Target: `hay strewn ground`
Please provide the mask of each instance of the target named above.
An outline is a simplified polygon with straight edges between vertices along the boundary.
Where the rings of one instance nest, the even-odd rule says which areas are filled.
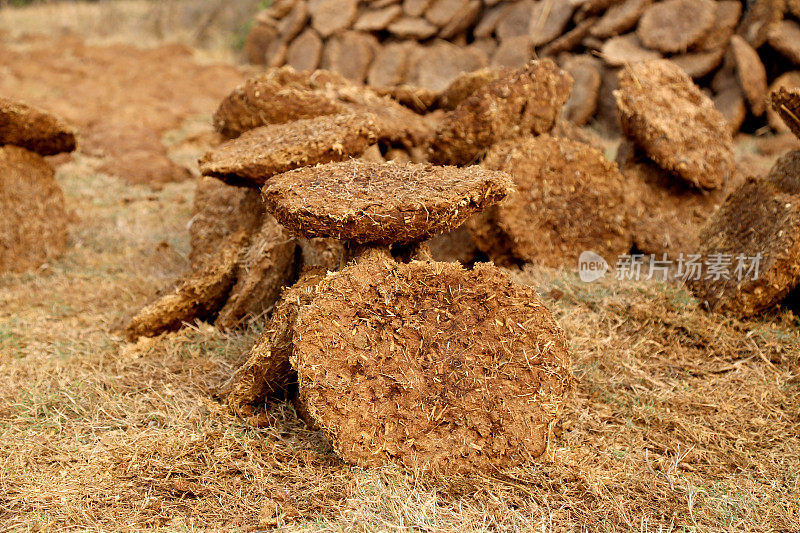
[[[249,421],[233,418],[211,397],[258,335],[256,330],[224,335],[205,325],[131,346],[109,332],[121,317],[186,268],[192,184],[170,184],[157,193],[92,172],[80,158],[60,168],[58,178],[77,217],[68,254],[44,272],[0,277],[0,531],[53,530],[223,530],[251,529],[278,508],[293,531],[425,529],[429,531],[507,529],[599,530],[798,531],[800,508],[800,321],[789,310],[752,323],[727,320],[701,312],[685,290],[658,284],[608,281],[589,285],[557,270],[535,270],[518,274],[519,279],[535,284],[554,309],[571,342],[579,386],[544,462],[494,479],[412,479],[391,468],[364,471],[341,463],[317,433],[305,430],[288,404],[278,403]]]

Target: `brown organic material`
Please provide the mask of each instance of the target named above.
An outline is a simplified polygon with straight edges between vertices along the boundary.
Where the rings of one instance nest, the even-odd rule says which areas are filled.
[[[473,30],[473,33],[476,38],[489,38],[495,32],[497,25],[505,15],[505,10],[509,7],[506,5],[500,5],[486,10],[481,20],[478,22]]]
[[[453,230],[435,236],[425,243],[428,246],[432,260],[444,262],[458,262],[465,265],[470,265],[474,263],[480,251],[475,244],[469,231],[465,224]]]
[[[770,95],[771,106],[777,113],[794,135],[800,138],[800,89],[789,89],[781,87]]]
[[[327,37],[350,27],[356,19],[357,13],[358,0],[315,0],[309,3],[309,8],[313,28],[323,37]]]
[[[529,36],[525,35],[521,35],[504,39],[493,53],[491,63],[492,67],[499,68],[505,67],[516,68],[524,67],[530,60],[532,56],[532,47]]]
[[[354,26],[354,30],[372,32],[385,30],[389,24],[399,17],[402,12],[402,7],[398,5],[392,5],[383,8],[364,12],[358,19]]]
[[[782,20],[786,4],[786,0],[754,0],[748,3],[749,6],[741,23],[737,31],[753,48],[759,48],[766,42],[770,28],[772,25]]]
[[[468,4],[462,9],[458,11],[448,24],[444,26],[439,33],[439,37],[445,39],[454,39],[468,30],[474,25],[481,13],[482,9],[481,0],[469,0]]]
[[[713,99],[714,106],[718,109],[728,123],[730,132],[732,136],[736,135],[741,127],[747,115],[747,108],[744,97],[739,87],[735,86],[724,90],[715,96]]]
[[[588,123],[594,115],[596,110],[601,83],[600,67],[597,60],[587,55],[571,57],[563,63],[563,67],[572,77],[574,81],[570,97],[564,106],[562,116],[576,125],[582,125]]]
[[[734,35],[731,39],[731,49],[735,63],[737,77],[754,115],[759,116],[763,114],[766,106],[767,86],[767,78],[765,69],[757,52],[740,36]]]
[[[658,59],[662,56],[659,53],[654,51],[645,49],[641,44],[637,35],[633,33],[610,38],[603,43],[601,49],[601,56],[608,65],[613,67],[617,67],[642,61]]]
[[[349,31],[332,37],[327,41],[323,55],[322,68],[339,73],[348,80],[360,84],[365,81],[376,50],[379,46],[376,38],[370,34],[354,31]]]
[[[190,261],[193,269],[197,269],[214,255],[227,237],[239,232],[243,232],[248,235],[254,233],[262,223],[265,213],[258,191],[248,188],[230,186],[214,178],[201,177],[198,182],[194,198],[193,213],[189,228],[191,246]]]
[[[622,174],[626,177],[626,186],[630,199],[628,203],[633,231],[633,242],[638,250],[645,254],[655,254],[657,259],[661,260],[666,253],[671,260],[677,260],[680,254],[696,254],[698,247],[698,234],[703,225],[713,214],[726,197],[729,188],[712,191],[702,191],[676,180],[668,173],[641,155],[635,153],[633,147],[627,147],[623,150],[632,154],[620,162]]]
[[[432,147],[433,161],[439,163],[464,165],[472,162],[491,145],[507,139],[526,135],[546,133],[552,129],[563,105],[568,99],[573,81],[568,74],[558,68],[552,60],[544,59],[530,62],[526,67],[494,81],[476,91],[459,106],[447,115],[438,129]]]
[[[511,74],[511,69],[493,68],[486,68],[464,73],[455,78],[442,93],[439,98],[437,104],[439,108],[448,111],[453,110],[476,91],[481,88],[496,80]]]
[[[284,67],[279,69],[274,69],[248,80],[241,85],[222,102],[214,115],[215,129],[227,137],[233,138],[248,130],[269,124],[278,124],[301,119],[340,113],[344,111],[344,105],[335,98],[334,89],[348,83],[338,75],[326,72],[308,73],[299,73],[290,67]]]
[[[373,88],[377,94],[381,96],[386,96],[419,114],[424,114],[431,110],[440,96],[438,92],[428,89],[420,87],[407,85],[396,85],[398,86],[380,87]]]
[[[697,46],[698,49],[708,51],[713,50],[726,49],[730,39],[733,34],[740,19],[742,11],[742,3],[738,0],[718,0],[716,3],[715,22],[711,30]]]
[[[430,4],[431,4],[432,0],[403,0],[402,5],[404,13],[410,16],[417,17],[422,16]]]
[[[794,150],[779,158],[764,180],[771,182],[777,189],[783,193],[800,196],[800,150]]]
[[[370,86],[376,87],[398,85],[402,83],[408,73],[409,57],[411,46],[404,43],[391,43],[380,48],[377,52],[368,72],[367,81]]]
[[[301,249],[302,268],[318,267],[328,271],[335,271],[340,269],[345,261],[346,252],[344,243],[336,239],[328,238],[298,238]]]
[[[169,158],[167,149],[156,134],[150,129],[109,121],[103,121],[90,125],[82,138],[81,151],[104,159],[97,171],[118,177],[131,184],[144,184],[156,187],[169,183],[183,181],[193,178],[190,171]]]
[[[253,129],[209,152],[200,161],[200,170],[203,175],[216,177],[230,184],[261,188],[273,175],[304,166],[343,160],[360,155],[370,145],[377,141],[382,133],[373,114],[339,115],[300,120],[286,124],[277,124]]]
[[[450,472],[494,472],[531,461],[546,451],[551,425],[572,385],[566,339],[550,313],[532,289],[515,285],[493,265],[480,265],[470,272],[452,263],[425,263],[397,264],[379,257],[348,268],[322,281],[311,304],[300,309],[295,328],[293,365],[298,371],[301,400],[342,459],[363,467],[375,467],[391,459],[406,468]]]
[[[0,147],[0,242],[0,273],[11,272],[21,272],[37,268],[47,261],[57,259],[67,248],[67,216],[63,193],[54,177],[54,170],[40,155],[15,146]]]
[[[704,95],[678,66],[668,60],[658,60],[633,65],[620,73],[620,88],[615,93],[621,125],[625,133],[652,159],[663,168],[679,176],[687,182],[703,189],[713,189],[721,187],[735,171],[732,144],[727,122],[708,97]]]
[[[278,30],[281,37],[280,42],[287,43],[296,37],[304,28],[309,18],[308,5],[306,1],[296,1],[291,9],[284,18],[282,18],[278,26]]]
[[[577,47],[588,34],[591,28],[595,25],[596,19],[591,18],[580,22],[572,29],[568,31],[542,48],[539,54],[542,57],[552,57],[562,52],[567,52],[572,50]]]
[[[312,29],[307,29],[298,36],[291,44],[288,48],[286,54],[286,64],[298,71],[313,71],[319,66],[322,57],[323,43],[318,34]]]
[[[651,4],[652,0],[626,0],[609,8],[605,13],[595,24],[589,32],[593,36],[600,38],[607,38],[622,34],[634,27],[647,7]]]
[[[24,103],[18,101],[0,97],[0,146],[8,144],[19,146],[42,155],[52,155],[64,152],[72,152],[75,148],[75,134],[73,130],[58,118],[46,112]]]
[[[751,178],[733,192],[703,230],[700,237],[701,246],[698,252],[706,256],[713,254],[725,254],[730,256],[730,276],[716,279],[705,276],[698,280],[689,280],[688,284],[699,300],[711,310],[730,313],[741,316],[751,316],[764,311],[777,304],[792,290],[800,284],[800,205],[799,196],[781,191],[772,181]],[[743,271],[741,280],[735,271],[739,256],[750,258],[761,255],[756,279],[752,279],[754,272]],[[752,260],[746,260],[745,267],[752,265]]]
[[[410,39],[424,40],[434,35],[437,31],[437,27],[431,24],[423,18],[403,16],[389,25],[388,30],[397,37],[403,39]]]
[[[224,238],[217,252],[198,268],[180,282],[174,289],[143,308],[131,319],[123,330],[123,334],[130,340],[135,340],[140,337],[152,337],[165,332],[179,329],[184,323],[211,318],[220,310],[236,280],[236,274],[242,250],[247,244],[247,236],[243,231]]]
[[[637,29],[637,35],[646,47],[668,53],[676,53],[685,51],[702,40],[713,28],[716,18],[716,3],[712,0],[667,0],[653,4],[645,10],[640,19]]]
[[[793,89],[800,89],[800,71],[791,71],[783,74],[776,79],[770,86],[769,90],[770,96],[780,88]],[[778,133],[784,133],[790,131],[787,125],[770,104],[766,108],[766,113],[769,125]]]
[[[310,304],[313,294],[314,288],[325,276],[325,269],[306,269],[293,286],[285,290],[277,303],[265,329],[248,354],[246,361],[222,388],[221,392],[230,407],[236,412],[242,412],[250,405],[262,402],[269,396],[283,390],[292,382],[296,381],[296,374],[291,367],[289,360],[292,354],[293,331],[299,307]]]
[[[250,243],[240,262],[236,276],[236,282],[232,288],[225,303],[214,324],[223,329],[229,329],[237,326],[246,320],[259,317],[271,309],[286,284],[293,280],[295,274],[297,242],[272,217],[267,215],[259,231],[250,238]]]
[[[571,3],[560,0],[541,0],[534,7],[532,11],[529,33],[530,43],[534,46],[540,46],[550,42],[562,34],[570,20],[574,11],[574,7]]]
[[[714,50],[688,53],[672,56],[669,59],[680,67],[689,76],[695,79],[704,77],[714,71],[722,62],[725,51],[724,47]]]
[[[786,57],[795,64],[800,64],[800,27],[796,22],[788,20],[784,20],[777,23],[770,28],[768,35],[768,41],[771,46]]]
[[[531,0],[521,0],[515,3],[511,3],[506,6],[501,17],[498,21],[495,28],[495,33],[500,42],[510,38],[529,34],[531,28],[533,11],[535,3]]]
[[[472,214],[504,198],[510,187],[510,181],[504,173],[474,168],[461,169],[420,164],[370,163],[352,160],[296,170],[273,177],[263,192],[267,209],[285,226],[297,234],[307,237],[331,237],[358,243],[401,244],[416,242],[458,226]]]
[[[261,22],[256,22],[248,33],[244,43],[244,51],[248,61],[253,64],[258,65],[264,65],[266,61],[265,52],[279,36],[277,29],[274,25]]]
[[[497,262],[525,261],[556,268],[576,268],[581,251],[590,250],[608,257],[615,257],[630,250],[631,236],[625,205],[626,184],[615,163],[609,161],[597,150],[581,143],[543,135],[498,144],[489,151],[482,165],[487,168],[507,171],[513,177],[517,190],[505,201],[487,210],[484,219],[472,218],[468,222],[477,246]]]
[[[444,41],[438,41],[433,44],[416,51],[408,75],[408,83],[436,91],[442,91],[458,76],[464,73],[486,67],[488,63],[488,58],[484,52],[474,47],[460,47]]]
[[[439,27],[443,27],[449,24],[455,16],[466,8],[468,0],[432,0],[424,15],[429,22]]]

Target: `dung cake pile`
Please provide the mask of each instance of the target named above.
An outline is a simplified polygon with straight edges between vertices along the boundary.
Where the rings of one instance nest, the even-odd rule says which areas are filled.
[[[517,286],[495,266],[481,265],[469,271],[454,263],[416,262],[400,264],[379,258],[355,264],[321,282],[311,303],[301,309],[296,323],[293,362],[297,369],[301,402],[344,460],[363,467],[376,467],[391,459],[410,469],[434,469],[445,472],[495,472],[529,462],[545,452],[552,424],[570,387],[569,359],[565,336],[532,288]]]
[[[711,310],[742,316],[753,316],[768,310],[776,305],[800,285],[800,151],[795,150],[781,157],[766,177],[748,179],[731,194],[701,232],[699,253],[717,258],[729,267],[724,275],[706,275],[686,280],[688,285],[697,297]],[[787,120],[787,125],[796,132],[796,112],[800,98],[800,90],[780,89],[772,95],[771,102],[776,111]]]
[[[481,164],[484,168],[502,170],[512,175],[517,189],[505,202],[492,207],[467,223],[478,247],[496,263],[507,265],[526,262],[557,268],[576,268],[581,251],[590,250],[610,258],[628,252],[631,247],[631,229],[626,202],[627,181],[620,173],[616,164],[606,159],[602,153],[586,144],[548,135],[515,139],[494,145]]]
[[[55,178],[55,170],[43,156],[73,151],[76,146],[74,130],[56,117],[19,101],[0,98],[0,213],[0,272],[21,272],[37,268],[48,261],[56,259],[65,251],[67,244],[67,224],[68,220],[63,193]]]
[[[197,189],[192,227],[192,269],[185,277],[130,319],[124,330],[129,338],[158,335],[199,319],[213,321],[219,328],[228,329],[258,317],[271,310],[284,286],[294,281],[299,271],[306,267],[338,268],[344,254],[341,244],[322,239],[297,239],[291,236],[269,215],[264,215],[257,191],[275,175],[297,168],[361,156],[381,142],[384,152],[425,145],[433,130],[422,117],[369,89],[355,86],[337,74],[328,72],[298,73],[288,66],[249,79],[223,100],[214,116],[216,130],[229,139],[202,157],[199,163],[203,179]]]
[[[461,74],[492,68],[519,68],[535,57],[553,57],[580,82],[581,92],[573,95],[575,105],[584,111],[569,119],[582,124],[594,118],[616,131],[616,103],[612,95],[620,68],[638,61],[663,58],[675,63],[707,91],[735,134],[744,123],[748,132],[763,126],[767,88],[800,87],[800,18],[794,2],[779,0],[609,0],[390,0],[379,2],[360,0],[278,0],[258,15],[246,40],[246,54],[252,63],[273,67],[289,65],[298,70],[328,69],[356,82],[379,87],[402,87],[395,95],[426,95],[413,102],[430,110],[441,105],[443,99],[434,97]],[[770,125],[784,132],[786,127],[768,111]]]
[[[630,142],[620,150],[618,159],[629,188],[634,231],[634,244],[644,253],[677,257],[680,252],[692,253],[698,230],[735,184],[736,176],[732,138],[723,117],[710,100],[679,67],[665,59],[635,63],[619,73],[619,88],[615,93],[621,127]]]
[[[370,88],[356,85],[337,74],[329,71],[301,72],[290,67],[276,68],[247,80],[233,91],[220,105],[214,115],[214,127],[224,136],[231,139],[238,137],[245,132],[261,126],[280,124],[323,116],[350,113],[371,113],[378,119],[379,125],[387,134],[391,134],[390,140],[406,147],[424,145],[432,134],[431,127],[417,114],[386,96],[381,96]]]
[[[531,134],[535,135],[551,132],[570,93],[573,81],[570,75],[559,68],[553,61],[546,59],[531,62],[522,68],[495,79],[479,88],[443,117],[432,142],[432,161],[442,164],[463,165],[473,163],[492,145],[505,140]]]
[[[522,464],[545,452],[550,428],[572,383],[565,337],[533,289],[517,286],[493,265],[481,265],[470,271],[457,264],[431,261],[422,243],[434,234],[456,227],[471,215],[503,199],[512,187],[506,174],[477,167],[458,168],[419,164],[353,160],[297,169],[271,178],[262,190],[267,210],[296,235],[306,238],[334,238],[344,240],[354,259],[349,265],[334,273],[307,272],[298,284],[287,290],[268,327],[226,389],[228,403],[238,411],[297,380],[297,408],[309,424],[322,430],[342,459],[367,468],[392,460],[409,469],[434,469],[447,472],[494,471]]]
[[[286,235],[272,216],[261,217],[255,191],[285,172],[358,157],[367,162],[406,162],[469,163],[494,144],[507,139],[552,131],[571,87],[571,77],[549,60],[534,61],[522,68],[492,72],[479,81],[457,80],[448,95],[451,111],[420,115],[367,87],[358,87],[332,71],[298,72],[290,67],[275,68],[246,81],[223,100],[213,118],[216,130],[229,139],[200,159],[200,171],[206,178],[198,188],[192,225],[192,272],[131,319],[124,331],[129,338],[155,335],[198,319],[209,320],[223,328],[233,327],[272,309],[281,287],[291,282],[304,267],[318,266],[338,270],[346,252],[341,243],[323,236],[296,238]],[[457,257],[471,263],[477,251],[464,229],[455,231],[443,233],[434,249],[445,257]],[[400,242],[408,227],[386,225],[389,219],[378,219],[392,242]],[[463,223],[471,209],[463,205],[452,217]],[[279,222],[290,228],[294,215],[282,216]],[[239,246],[239,254],[229,255],[223,249]]]

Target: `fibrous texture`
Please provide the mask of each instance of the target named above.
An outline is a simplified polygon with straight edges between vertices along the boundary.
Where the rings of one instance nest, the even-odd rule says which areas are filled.
[[[678,66],[668,60],[655,60],[635,64],[621,71],[619,76],[620,88],[614,93],[618,107],[619,118],[623,131],[656,163],[694,186],[704,189],[720,188],[734,172],[734,158],[731,135],[726,121],[711,101]]]
[[[477,90],[446,116],[437,130],[432,146],[433,159],[434,163],[463,165],[471,163],[491,145],[504,140],[531,134],[540,134],[548,132],[553,128],[562,108],[569,96],[573,79],[548,58],[531,62],[526,66],[492,82]]]
[[[356,243],[405,244],[422,240],[460,225],[471,215],[505,197],[511,187],[511,182],[505,173],[473,167],[462,169],[421,164],[372,163],[356,160],[294,170],[274,177],[262,192],[268,210],[284,225],[299,235],[306,237],[331,237]]]
[[[298,371],[301,402],[343,459],[363,467],[379,466],[386,461],[395,461],[410,469],[434,469],[445,472],[496,471],[526,463],[545,452],[550,428],[572,383],[566,339],[550,313],[532,289],[516,285],[493,265],[480,265],[469,271],[457,264],[418,262],[401,264],[376,256],[323,279],[311,303],[300,310],[295,327],[293,365]]]

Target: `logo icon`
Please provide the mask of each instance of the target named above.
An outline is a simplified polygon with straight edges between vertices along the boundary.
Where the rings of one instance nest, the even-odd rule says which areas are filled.
[[[604,277],[609,270],[609,266],[605,259],[597,253],[590,251],[583,251],[579,257],[579,262],[578,267],[580,280],[587,283],[593,282]]]

